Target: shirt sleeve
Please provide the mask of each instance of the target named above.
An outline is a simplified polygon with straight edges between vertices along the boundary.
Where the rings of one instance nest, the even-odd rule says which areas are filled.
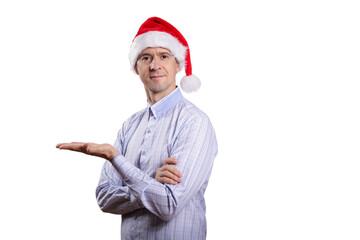
[[[105,212],[116,214],[126,214],[142,207],[139,202],[129,190],[129,188],[122,180],[120,175],[112,165],[109,161],[106,161],[103,166],[98,186],[96,189],[96,196],[98,204],[101,210]],[[119,131],[117,139],[114,145],[118,152],[123,153],[123,128]]]
[[[204,193],[207,183],[209,179],[214,159],[217,153],[217,144],[215,134],[210,122],[206,116],[202,116],[193,119],[180,131],[173,143],[170,157],[178,158],[178,163],[176,167],[182,174],[182,182],[176,185],[164,184],[158,182],[153,178],[144,173],[126,159],[123,155],[119,154],[113,159],[112,164],[120,175],[126,186],[128,186],[129,194],[134,196],[139,202],[139,205],[145,208],[165,221],[169,221],[175,217],[186,205],[193,196],[199,192]]]

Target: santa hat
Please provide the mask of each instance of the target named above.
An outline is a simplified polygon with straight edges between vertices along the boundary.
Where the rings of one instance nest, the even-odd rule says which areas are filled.
[[[173,26],[169,23],[162,19],[157,17],[151,17],[144,22],[140,27],[138,32],[133,40],[130,50],[129,57],[132,70],[134,70],[136,63],[138,57],[143,50],[149,47],[162,47],[167,49],[171,51],[171,52],[179,63],[180,70],[185,67],[185,71],[186,75],[181,80],[180,85],[184,92],[191,92],[196,91],[200,88],[201,84],[200,80],[196,76],[192,74],[192,67],[191,63],[189,47],[187,42],[181,33]]]

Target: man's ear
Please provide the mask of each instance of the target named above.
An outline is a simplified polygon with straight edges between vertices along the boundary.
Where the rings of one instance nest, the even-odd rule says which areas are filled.
[[[137,69],[137,63],[135,63],[134,70],[137,75],[139,75],[139,73]]]
[[[177,65],[176,69],[176,73],[178,73],[180,70],[179,62],[177,61],[176,60]]]

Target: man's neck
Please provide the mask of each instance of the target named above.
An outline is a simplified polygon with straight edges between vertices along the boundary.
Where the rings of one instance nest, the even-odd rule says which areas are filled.
[[[155,93],[149,90],[150,89],[145,89],[147,97],[147,100],[150,106],[151,106],[160,100],[164,97],[166,96],[171,92],[176,89],[176,86],[172,87],[174,88],[169,88],[164,91]]]

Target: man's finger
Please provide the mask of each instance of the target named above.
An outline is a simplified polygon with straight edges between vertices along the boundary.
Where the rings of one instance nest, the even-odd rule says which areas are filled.
[[[83,148],[84,143],[61,143],[63,144],[59,144],[58,143],[57,148],[62,149],[77,151],[84,151],[84,146]]]
[[[58,143],[56,146],[56,148],[58,148],[62,145],[66,143]]]
[[[169,172],[165,171],[161,168],[158,168],[157,171],[155,179],[159,182],[162,183],[166,183],[170,184],[175,185],[181,182],[181,179],[180,179],[174,175]]]
[[[178,162],[179,161],[175,158],[169,158],[165,159],[164,165],[167,164],[177,164]]]
[[[179,182],[177,182],[169,178],[163,177],[161,179],[161,183],[165,183],[175,185]]]
[[[159,177],[163,178],[165,177],[177,182],[177,183],[181,182],[181,178],[175,175],[171,172],[167,171],[160,171],[159,176]]]
[[[161,168],[164,170],[165,172],[165,170],[170,172],[178,177],[181,177],[182,175],[182,173],[173,166],[171,165],[166,165]]]

